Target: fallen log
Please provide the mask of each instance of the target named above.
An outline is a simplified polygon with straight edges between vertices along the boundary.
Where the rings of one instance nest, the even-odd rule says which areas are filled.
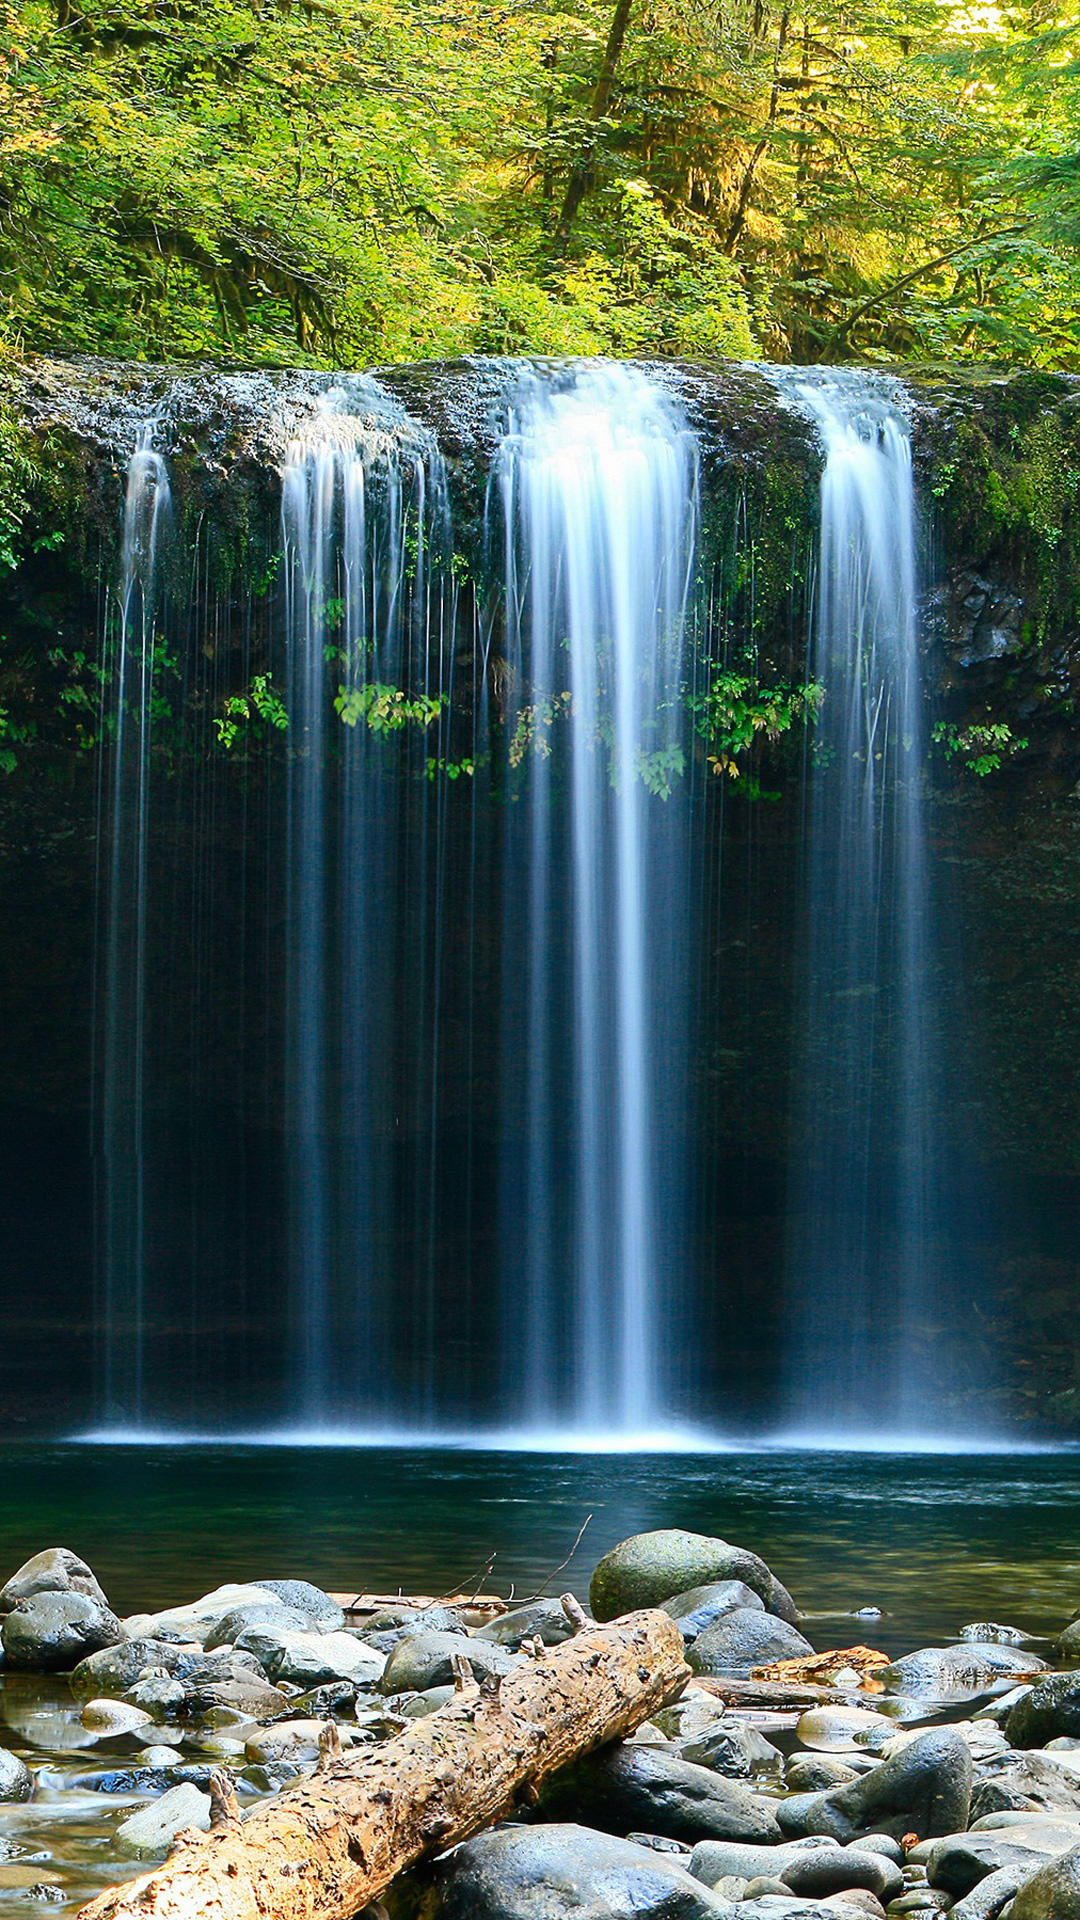
[[[455,1699],[382,1745],[336,1757],[329,1739],[316,1774],[296,1783],[240,1821],[232,1795],[222,1791],[216,1804],[217,1822],[208,1835],[182,1834],[164,1867],[100,1894],[81,1910],[80,1920],[348,1920],[418,1860],[471,1835],[535,1798],[540,1783],[561,1766],[630,1731],[679,1694],[689,1676],[678,1629],[669,1615],[649,1609],[588,1630],[528,1661],[499,1683],[477,1687],[463,1661]]]

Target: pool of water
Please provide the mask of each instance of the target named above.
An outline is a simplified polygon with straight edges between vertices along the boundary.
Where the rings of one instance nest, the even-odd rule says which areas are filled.
[[[631,1532],[672,1525],[720,1535],[761,1553],[812,1616],[806,1632],[820,1649],[865,1640],[895,1655],[924,1644],[949,1642],[966,1621],[990,1619],[1052,1633],[1080,1607],[1080,1457],[1073,1455],[888,1456],[793,1451],[635,1456],[565,1456],[447,1449],[9,1444],[0,1448],[0,1578],[45,1545],[68,1545],[86,1557],[121,1614],[191,1598],[227,1579],[302,1576],[334,1590],[443,1593],[476,1588],[521,1598],[541,1588],[587,1592],[590,1569],[605,1550]],[[116,1860],[112,1835],[133,1799],[88,1790],[87,1773],[124,1763],[121,1749],[86,1735],[65,1681],[0,1677],[0,1738],[39,1772],[39,1791],[28,1806],[0,1807],[0,1838],[13,1852],[0,1860],[0,1920],[29,1920],[48,1903],[71,1910],[105,1884],[139,1870]],[[839,1616],[875,1604],[885,1618],[854,1621]]]
[[[420,1449],[241,1446],[15,1445],[0,1448],[0,1539],[3,1577],[41,1546],[66,1544],[86,1557],[121,1614],[189,1598],[227,1579],[301,1575],[331,1589],[444,1593],[478,1584],[510,1598],[549,1584],[585,1595],[592,1566],[620,1538],[651,1527],[678,1526],[723,1537],[761,1553],[809,1612],[879,1605],[889,1615],[877,1636],[890,1653],[949,1637],[968,1619],[1005,1619],[1038,1631],[1058,1626],[1080,1606],[1080,1454],[898,1456],[780,1451],[737,1454],[572,1455]]]

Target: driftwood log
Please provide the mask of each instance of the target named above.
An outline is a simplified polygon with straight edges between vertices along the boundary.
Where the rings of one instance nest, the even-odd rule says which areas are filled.
[[[350,1920],[402,1871],[535,1799],[537,1786],[553,1771],[610,1740],[628,1733],[681,1691],[688,1677],[679,1630],[668,1614],[648,1609],[590,1629],[535,1657],[500,1682],[479,1688],[463,1664],[455,1699],[380,1746],[336,1757],[328,1740],[317,1772],[257,1808],[241,1823],[231,1792],[217,1792],[211,1833],[180,1835],[165,1866],[98,1896],[81,1910],[80,1920]]]

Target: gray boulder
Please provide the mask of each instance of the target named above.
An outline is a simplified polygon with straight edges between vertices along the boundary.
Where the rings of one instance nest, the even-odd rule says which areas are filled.
[[[805,1861],[847,1853],[846,1849],[825,1837],[812,1837],[771,1846],[741,1844],[719,1840],[704,1840],[694,1847],[690,1862],[690,1873],[714,1888],[726,1879],[752,1880],[764,1876],[783,1880],[785,1891],[790,1892],[785,1876],[786,1870]]]
[[[1031,1635],[1018,1628],[997,1623],[979,1622],[966,1624],[960,1630],[959,1639],[964,1642],[973,1642],[984,1645],[991,1644],[1020,1648],[1036,1644],[1040,1637]]]
[[[766,1612],[745,1608],[738,1608],[721,1616],[695,1638],[687,1650],[687,1661],[694,1672],[709,1675],[719,1674],[745,1677],[753,1667],[777,1660],[813,1655],[813,1647],[795,1627]]]
[[[116,1828],[115,1843],[118,1851],[130,1857],[149,1858],[165,1854],[178,1833],[189,1827],[209,1831],[211,1798],[192,1783],[186,1782],[168,1790],[160,1798],[129,1816]]]
[[[1075,1847],[1039,1870],[1022,1884],[1009,1911],[1009,1920],[1080,1920],[1080,1847]]]
[[[454,1849],[438,1868],[439,1920],[707,1920],[707,1916],[729,1916],[731,1909],[669,1855],[576,1824],[502,1827],[482,1834]]]
[[[544,1598],[511,1610],[495,1618],[478,1630],[474,1637],[517,1652],[525,1639],[539,1638],[545,1646],[556,1646],[571,1637],[577,1630],[558,1599]]]
[[[313,1631],[313,1624],[306,1614],[276,1601],[269,1600],[236,1608],[226,1614],[208,1633],[204,1644],[208,1652],[234,1645],[247,1630],[258,1627],[265,1631],[297,1632],[306,1633]]]
[[[462,1638],[468,1637],[469,1630],[457,1610],[439,1605],[423,1609],[410,1609],[407,1618],[388,1626],[383,1626],[375,1630],[365,1626],[364,1637],[366,1643],[386,1656],[403,1639],[429,1632],[451,1633]]]
[[[389,1655],[379,1684],[383,1693],[421,1692],[453,1682],[453,1660],[457,1655],[467,1658],[477,1681],[489,1676],[503,1677],[514,1671],[520,1663],[519,1658],[504,1648],[472,1636],[466,1638],[446,1632],[431,1632],[407,1636],[398,1642]]]
[[[878,1853],[847,1847],[838,1846],[808,1855],[785,1866],[780,1875],[786,1886],[797,1894],[822,1898],[852,1890],[870,1891],[884,1904],[903,1893],[905,1883],[902,1869],[891,1860]]]
[[[83,1658],[71,1673],[69,1683],[74,1694],[81,1700],[106,1696],[119,1697],[150,1674],[162,1671],[173,1677],[182,1677],[202,1660],[202,1650],[198,1647],[184,1648],[171,1643],[145,1639],[121,1641]]]
[[[791,1792],[801,1794],[831,1791],[835,1787],[850,1783],[859,1777],[858,1772],[843,1761],[830,1754],[799,1753],[790,1760],[786,1769],[786,1784]]]
[[[277,1604],[281,1597],[269,1590],[249,1584],[227,1583],[192,1602],[155,1613],[130,1616],[124,1623],[131,1638],[166,1638],[203,1644],[222,1619],[238,1608],[250,1604]]]
[[[155,1721],[160,1722],[176,1717],[183,1705],[186,1697],[183,1682],[166,1674],[148,1674],[139,1680],[120,1697],[131,1705],[143,1709]]]
[[[664,1602],[664,1610],[674,1618],[687,1646],[720,1617],[737,1609],[764,1610],[764,1601],[757,1592],[742,1580],[728,1580],[695,1587]]]
[[[1036,1749],[1015,1755],[1007,1766],[978,1780],[973,1795],[971,1813],[972,1823],[991,1813],[1015,1811],[1054,1813],[1080,1812],[1080,1780],[1075,1773],[1057,1764],[1051,1756]]]
[[[22,1601],[4,1619],[2,1631],[3,1649],[7,1665],[14,1670],[37,1672],[68,1671],[87,1655],[121,1641],[123,1631],[119,1619],[106,1607],[80,1592],[48,1590]]]
[[[879,1677],[889,1693],[924,1702],[947,1702],[973,1698],[1006,1681],[1013,1682],[1046,1671],[1046,1663],[1037,1655],[1008,1646],[964,1642],[950,1647],[920,1649],[880,1670]]]
[[[25,1802],[34,1795],[34,1776],[18,1757],[6,1749],[0,1747],[0,1802]]]
[[[1036,1685],[1012,1707],[1005,1721],[1005,1732],[1012,1746],[1025,1749],[1046,1746],[1052,1738],[1080,1736],[1080,1669],[1069,1672],[1050,1675]]]
[[[107,1598],[88,1565],[71,1550],[64,1548],[49,1548],[35,1555],[21,1566],[0,1590],[0,1614],[10,1613],[21,1602],[45,1592],[77,1592],[108,1610]]]
[[[925,1865],[929,1886],[955,1897],[962,1897],[990,1874],[1004,1868],[1021,1867],[1036,1870],[1043,1861],[1056,1857],[1079,1841],[1075,1827],[1061,1828],[1036,1823],[982,1832],[957,1832],[940,1838],[931,1850]]]
[[[261,1676],[241,1673],[200,1684],[193,1684],[186,1690],[183,1711],[185,1716],[220,1726],[230,1715],[243,1720],[267,1721],[274,1718],[290,1705],[288,1696],[264,1680]]]
[[[275,1595],[284,1606],[300,1612],[311,1622],[329,1631],[341,1630],[345,1625],[345,1609],[327,1593],[305,1580],[258,1580],[257,1585]]]
[[[949,1910],[954,1920],[997,1920],[1021,1885],[1033,1875],[1029,1865],[1013,1865],[996,1870],[977,1883],[970,1893],[952,1905]],[[952,1896],[940,1896],[947,1900]]]
[[[612,1549],[596,1566],[590,1586],[590,1607],[597,1620],[606,1621],[637,1608],[657,1606],[698,1586],[733,1580],[745,1582],[773,1613],[792,1624],[800,1617],[793,1599],[759,1556],[717,1538],[677,1529],[663,1529],[632,1536]]]
[[[962,1830],[969,1817],[972,1782],[972,1765],[969,1747],[962,1734],[945,1726],[917,1736],[894,1755],[853,1782],[823,1794],[797,1795],[778,1805],[780,1827],[788,1834],[825,1834],[845,1843],[874,1832],[899,1838],[913,1831],[921,1840]]]
[[[742,1722],[717,1720],[710,1727],[678,1743],[678,1752],[681,1758],[695,1765],[703,1766],[732,1779],[747,1779],[756,1774],[779,1775],[783,1769],[783,1756],[760,1732]]]
[[[560,1772],[542,1793],[545,1814],[554,1819],[576,1817],[604,1831],[624,1835],[636,1829],[691,1843],[709,1837],[768,1844],[781,1838],[774,1803],[664,1749],[614,1744]]]
[[[383,1674],[385,1657],[348,1632],[305,1632],[256,1626],[246,1630],[235,1644],[238,1651],[253,1654],[269,1678],[275,1682],[287,1681],[308,1689],[334,1681],[377,1682]]]

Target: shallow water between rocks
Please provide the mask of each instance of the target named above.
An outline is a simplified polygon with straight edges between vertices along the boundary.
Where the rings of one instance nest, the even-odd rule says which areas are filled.
[[[87,1559],[120,1614],[189,1600],[227,1580],[301,1576],[331,1590],[443,1594],[472,1588],[525,1598],[541,1587],[587,1595],[590,1570],[608,1548],[629,1534],[664,1525],[721,1535],[762,1555],[812,1616],[880,1606],[884,1619],[811,1618],[804,1629],[817,1648],[868,1643],[895,1657],[922,1645],[948,1644],[966,1621],[993,1619],[1040,1633],[1058,1631],[1080,1606],[1080,1453],[939,1456],[767,1451],[734,1454],[576,1455],[391,1448],[34,1444],[0,1445],[0,1578],[44,1546],[67,1545]],[[109,1882],[145,1869],[115,1858],[111,1834],[140,1796],[97,1793],[68,1783],[76,1776],[123,1765],[129,1746],[87,1734],[65,1681],[0,1675],[0,1740],[42,1773],[33,1802],[0,1810],[0,1895],[0,1916],[40,1915],[44,1905],[72,1908]]]

